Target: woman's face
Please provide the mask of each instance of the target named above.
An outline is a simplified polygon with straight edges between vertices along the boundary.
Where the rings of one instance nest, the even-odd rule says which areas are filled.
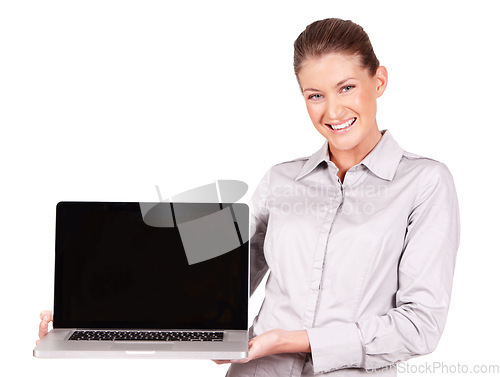
[[[387,84],[387,72],[385,67],[379,67],[375,75],[371,76],[368,70],[360,65],[357,56],[334,53],[330,53],[320,57],[306,59],[303,63],[298,75],[299,81],[309,115],[316,129],[328,140],[331,152],[340,151],[349,151],[358,152],[364,155],[370,151],[381,137],[376,121],[376,99],[382,95]]]

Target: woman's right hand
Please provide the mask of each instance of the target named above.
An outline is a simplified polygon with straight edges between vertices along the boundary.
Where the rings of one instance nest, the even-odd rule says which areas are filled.
[[[40,317],[41,321],[39,327],[39,332],[38,334],[39,338],[36,342],[37,345],[44,336],[47,335],[48,331],[49,323],[52,322],[53,318],[52,313],[50,310],[45,310],[40,313]]]

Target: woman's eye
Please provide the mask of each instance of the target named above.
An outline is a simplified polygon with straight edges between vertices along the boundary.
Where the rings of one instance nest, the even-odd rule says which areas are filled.
[[[353,87],[354,89],[354,85],[349,85],[342,87],[341,92],[346,92],[352,89]]]
[[[309,96],[308,99],[320,99],[322,96],[319,94],[313,94]]]

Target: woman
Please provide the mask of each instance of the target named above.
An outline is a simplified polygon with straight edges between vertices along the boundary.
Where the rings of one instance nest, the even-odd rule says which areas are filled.
[[[376,100],[384,93],[388,78],[387,69],[379,64],[368,37],[361,27],[349,21],[326,19],[310,24],[295,41],[294,69],[312,123],[327,140],[321,149],[309,157],[286,162],[272,167],[263,178],[251,200],[254,233],[251,244],[251,294],[269,269],[265,299],[250,331],[249,354],[247,359],[233,361],[227,376],[309,376],[320,373],[333,376],[370,374],[379,367],[377,375],[396,375],[395,363],[434,351],[444,327],[450,299],[455,260],[459,242],[459,220],[458,203],[452,176],[444,163],[404,151],[396,142],[387,129],[380,131],[376,120]],[[40,335],[44,336],[51,313],[40,324]]]

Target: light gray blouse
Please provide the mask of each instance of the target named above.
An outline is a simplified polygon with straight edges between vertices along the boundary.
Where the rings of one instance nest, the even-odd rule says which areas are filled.
[[[303,376],[321,373],[333,376],[374,374],[374,368],[383,368],[376,375],[396,375],[396,368],[388,366],[412,357],[429,353],[435,349],[446,322],[460,232],[459,208],[453,179],[446,165],[435,160],[404,151],[386,129],[379,142],[361,162],[348,170],[342,184],[337,175],[338,169],[330,160],[327,142],[312,156],[278,164],[269,169],[252,197],[250,205],[252,215],[251,262],[251,294],[269,270],[264,301],[251,329],[251,337],[272,329],[306,330],[311,344],[311,354],[302,353],[273,355],[242,364],[232,364],[227,376]]]

